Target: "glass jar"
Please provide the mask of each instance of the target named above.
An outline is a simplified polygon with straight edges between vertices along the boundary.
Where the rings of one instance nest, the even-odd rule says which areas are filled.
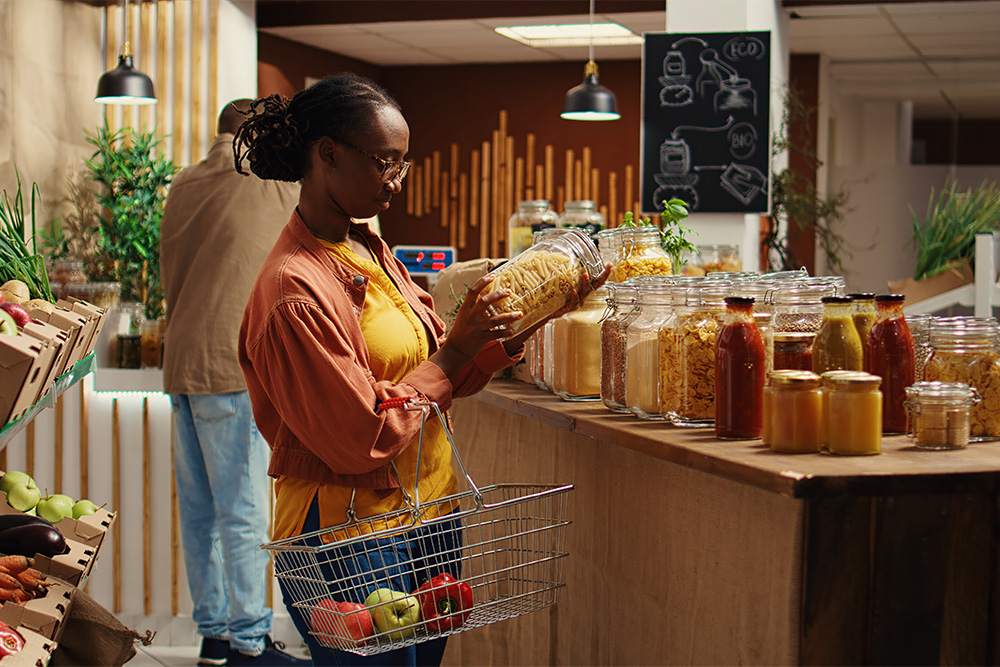
[[[83,261],[76,259],[54,259],[51,264],[50,281],[57,283],[61,286],[58,293],[53,292],[53,296],[59,299],[65,299],[69,295],[68,290],[69,285],[73,283],[84,283],[88,280],[86,275]]]
[[[623,228],[604,229],[597,233],[597,247],[603,264],[608,264],[613,265],[618,251],[621,246],[621,238],[624,231]]]
[[[822,414],[822,396],[820,388],[820,377],[811,371],[779,370],[771,373],[764,391],[764,420],[762,426],[762,439],[772,451],[784,453],[812,453],[821,451],[820,429]]]
[[[626,405],[631,412],[642,419],[651,420],[664,419],[660,413],[659,330],[661,325],[669,316],[672,304],[669,277],[658,277],[640,281],[637,285],[636,317],[629,324],[626,334],[627,345],[626,362]]]
[[[757,439],[760,435],[763,415],[762,402],[765,374],[765,359],[763,343],[753,316],[753,299],[749,297],[730,296],[725,298],[726,312],[717,340],[715,359],[714,403],[715,407],[715,436],[720,439]]]
[[[507,253],[509,257],[514,257],[522,252],[532,245],[534,233],[546,228],[554,227],[559,216],[551,207],[550,201],[544,200],[529,200],[519,202],[518,211],[513,214],[508,222],[508,237]]]
[[[141,334],[117,334],[117,367],[124,369],[138,369],[142,368],[142,353]]]
[[[830,295],[830,288],[824,285],[817,285],[796,281],[788,281],[776,285],[773,293],[774,311],[773,325],[776,334],[780,332],[818,332],[823,319],[823,310],[822,297]]]
[[[968,446],[971,428],[970,411],[980,400],[978,392],[964,383],[917,382],[906,389],[907,436],[913,438],[915,446],[922,449],[942,450],[949,449],[960,449]]]
[[[663,418],[671,421],[677,418],[676,410],[679,404],[679,392],[680,382],[678,370],[677,348],[675,340],[678,319],[691,315],[694,310],[688,303],[690,295],[692,304],[697,304],[698,285],[703,282],[703,278],[692,276],[675,276],[671,283],[670,294],[671,308],[667,318],[660,326],[658,337],[660,404],[660,413]]]
[[[540,328],[542,353],[541,358],[541,388],[549,392],[553,391],[554,364],[553,347],[554,320],[549,320]]]
[[[739,246],[731,245],[697,245],[696,250],[696,255],[690,264],[698,270],[691,275],[703,275],[714,272],[742,272],[742,265]]]
[[[601,384],[601,322],[607,309],[609,290],[605,287],[601,287],[588,294],[580,308],[553,320],[553,391],[564,400],[596,400],[600,398]]]
[[[774,332],[773,337],[774,354],[773,359],[773,370],[812,370],[812,347],[816,334],[811,332]]]
[[[689,298],[690,312],[682,317],[678,317],[674,329],[674,343],[677,362],[677,410],[671,417],[671,421],[675,426],[696,427],[713,427],[715,418],[715,351],[718,334],[725,316],[725,297],[730,295],[731,283],[724,281],[713,281],[705,280]]]
[[[147,320],[142,323],[140,336],[141,356],[141,368],[158,368],[162,367],[162,349],[159,320]]]
[[[884,403],[882,412],[884,433],[906,433],[905,388],[913,384],[915,377],[915,357],[914,342],[903,313],[904,296],[897,294],[880,294],[875,297],[876,307],[876,318],[868,337],[865,358],[865,370],[882,378],[881,389]]]
[[[773,312],[758,312],[756,309],[756,301],[754,305],[753,317],[762,341],[764,352],[764,358],[765,378],[774,368],[774,345],[773,316]]]
[[[551,315],[569,302],[584,279],[598,279],[603,270],[597,248],[586,234],[576,229],[558,229],[549,234],[541,233],[531,247],[487,274],[492,280],[491,290],[507,290],[510,295],[489,306],[493,314],[519,311],[524,315],[508,327],[508,337],[512,337]]]
[[[925,366],[925,381],[962,382],[975,389],[982,400],[970,410],[970,443],[1000,439],[1000,348],[998,344],[997,326],[995,322],[970,319],[955,321],[952,317],[932,320],[929,333],[932,352]]]
[[[625,399],[626,377],[627,333],[628,323],[638,315],[635,309],[636,297],[636,290],[633,285],[612,283],[609,288],[610,292],[608,303],[611,312],[603,321],[601,327],[601,398],[604,405],[614,412],[629,413]]]
[[[120,301],[120,282],[75,282],[67,285],[65,291],[67,295],[90,303],[101,308],[108,309],[118,305]],[[56,294],[54,287],[52,295]]]
[[[828,447],[829,439],[828,435],[829,431],[829,401],[831,390],[832,380],[837,377],[850,375],[859,371],[841,370],[832,370],[820,374],[821,407],[820,430],[820,442],[823,449]]]
[[[925,379],[924,374],[926,363],[932,351],[929,335],[930,324],[933,317],[928,314],[906,314],[905,318],[914,341],[914,381],[919,382]]]
[[[852,293],[847,295],[852,299],[852,317],[860,338],[863,349],[866,344],[870,330],[875,320],[876,309],[874,293]]]
[[[828,413],[825,418],[827,426],[827,448],[832,454],[847,455],[872,455],[881,453],[882,419],[882,397],[879,389],[882,379],[878,376],[862,372],[844,372],[829,378]]]
[[[612,265],[611,281],[622,282],[630,278],[648,275],[671,275],[671,260],[660,244],[660,232],[656,226],[646,226],[623,228],[622,244]]]
[[[863,370],[863,357],[861,342],[852,314],[852,298],[844,296],[826,296],[821,299],[823,306],[823,320],[812,344],[812,372],[819,374],[831,370]]]
[[[606,224],[605,218],[597,209],[595,201],[588,200],[565,201],[564,211],[557,219],[556,226],[562,228],[570,227],[579,229],[592,236],[605,228]]]

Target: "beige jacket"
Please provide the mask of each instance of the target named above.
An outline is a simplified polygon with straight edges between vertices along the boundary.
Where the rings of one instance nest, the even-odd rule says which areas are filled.
[[[297,203],[299,190],[298,184],[262,180],[252,175],[242,175],[235,171],[232,144],[233,134],[225,133],[217,136],[204,160],[181,171],[170,186],[161,226],[161,277],[166,300],[167,326],[164,344],[164,388],[167,393],[214,394],[242,391],[247,387],[238,361],[237,344],[242,315],[258,272]]]

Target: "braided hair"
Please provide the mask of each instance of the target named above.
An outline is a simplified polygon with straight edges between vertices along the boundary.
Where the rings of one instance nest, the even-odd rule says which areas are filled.
[[[385,89],[366,78],[349,72],[330,76],[299,92],[290,100],[279,95],[271,95],[252,102],[245,119],[235,133],[234,148],[236,168],[241,173],[246,173],[241,166],[247,159],[251,172],[263,179],[296,182],[302,179],[307,165],[307,152],[310,145],[324,136],[338,141],[346,141],[355,133],[370,127],[374,117],[374,110],[388,106],[400,110],[399,105]]]

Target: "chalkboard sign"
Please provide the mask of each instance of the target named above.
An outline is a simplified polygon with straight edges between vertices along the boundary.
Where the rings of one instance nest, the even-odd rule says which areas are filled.
[[[693,212],[759,213],[768,211],[770,143],[770,32],[763,32],[681,34],[651,33],[644,34],[642,104],[641,206],[644,213],[660,212],[663,201],[676,197],[686,201]]]

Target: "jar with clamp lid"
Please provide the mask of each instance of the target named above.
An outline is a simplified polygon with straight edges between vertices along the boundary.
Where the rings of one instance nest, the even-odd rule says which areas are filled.
[[[677,411],[671,418],[673,425],[688,427],[713,427],[715,419],[715,359],[717,338],[722,326],[726,311],[725,297],[730,295],[732,284],[727,281],[705,280],[688,298],[690,313],[678,318],[674,330],[674,343],[677,362]]]
[[[601,398],[604,405],[614,412],[625,413],[629,412],[626,402],[626,380],[627,328],[631,321],[639,314],[636,308],[636,287],[628,283],[608,283],[610,295],[608,301],[609,313],[601,324]]]
[[[622,282],[630,278],[648,275],[670,275],[672,271],[671,260],[660,244],[660,233],[658,227],[647,225],[635,227],[623,228],[622,243],[612,265],[611,281]]]
[[[565,400],[596,400],[600,398],[601,382],[601,322],[606,312],[609,289],[603,286],[589,293],[579,308],[553,320],[553,392]]]
[[[636,286],[637,291],[636,316],[630,323],[626,332],[627,347],[626,358],[626,405],[631,412],[642,419],[661,420],[660,405],[658,333],[661,325],[669,316],[671,305],[670,277],[651,276],[637,279]]]
[[[670,292],[671,306],[670,313],[667,318],[660,326],[658,334],[659,341],[658,350],[659,360],[660,414],[664,419],[672,421],[677,418],[677,412],[679,401],[680,382],[676,340],[677,326],[679,320],[692,314],[698,301],[698,289],[705,279],[698,276],[675,276],[672,281]]]
[[[555,227],[558,216],[557,212],[552,209],[549,200],[528,200],[519,202],[518,211],[513,214],[508,222],[507,257],[514,257],[522,252],[532,245],[534,233],[546,228]]]
[[[823,310],[822,297],[832,294],[832,290],[825,285],[815,285],[799,281],[790,280],[775,285],[773,293],[773,307],[774,317],[773,324],[775,333],[784,332],[818,332],[823,321]]]
[[[605,228],[606,224],[605,218],[597,209],[595,201],[588,200],[565,201],[564,211],[558,218],[555,224],[559,227],[570,227],[579,229],[592,236]]]
[[[968,444],[971,430],[970,410],[981,401],[978,392],[964,383],[922,382],[915,383],[906,389],[907,435],[914,439],[914,445],[919,448],[936,450],[965,448]]]

